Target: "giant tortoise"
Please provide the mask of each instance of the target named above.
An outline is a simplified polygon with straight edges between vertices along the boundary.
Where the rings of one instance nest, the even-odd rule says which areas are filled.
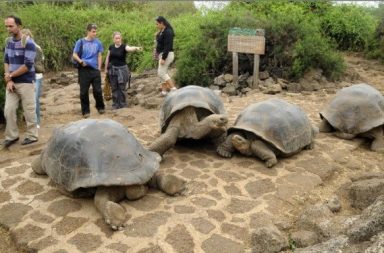
[[[38,174],[47,174],[57,185],[64,194],[74,197],[94,196],[94,203],[108,225],[114,230],[123,228],[126,217],[125,208],[118,203],[126,197],[131,200],[140,198],[146,194],[147,186],[156,187],[170,195],[175,194],[183,190],[185,182],[175,176],[156,173],[158,169],[161,158],[157,153],[146,150],[126,128],[118,122],[107,119],[102,120],[84,119],[63,126],[55,130],[42,153],[32,164],[33,171]]]
[[[205,137],[211,138],[216,145],[225,139],[226,125],[228,121],[223,103],[218,95],[208,88],[190,85],[179,89],[168,94],[163,103],[160,110],[160,115],[161,135],[150,145],[149,150],[154,151],[162,155],[169,149],[175,145],[177,139],[201,139]]]
[[[335,96],[320,114],[322,121],[319,127],[321,132],[331,132],[335,131],[335,135],[340,138],[347,139],[352,139],[358,135],[372,139],[371,150],[378,152],[384,152],[384,139],[383,135],[384,119],[384,97],[378,90],[367,84],[358,84],[344,88],[337,92]]]
[[[220,145],[217,150],[218,154],[224,157],[231,157],[233,152],[236,150],[242,154],[248,156],[255,156],[264,161],[267,167],[271,167],[277,164],[276,156],[280,155],[286,157],[297,153],[304,148],[312,149],[314,144],[314,137],[317,131],[311,124],[305,112],[297,106],[280,99],[273,98],[247,106],[239,115],[236,120],[234,126],[228,129],[228,135],[225,142]]]

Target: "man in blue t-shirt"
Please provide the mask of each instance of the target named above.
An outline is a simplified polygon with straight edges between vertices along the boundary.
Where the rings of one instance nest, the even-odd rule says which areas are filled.
[[[5,148],[7,148],[19,140],[19,131],[17,123],[17,109],[21,100],[27,127],[25,134],[25,138],[21,144],[23,145],[27,145],[37,141],[38,137],[35,107],[35,90],[33,82],[35,81],[35,74],[34,61],[36,54],[36,50],[35,45],[32,40],[27,39],[24,46],[22,42],[21,26],[22,24],[21,19],[15,16],[8,16],[5,20],[5,26],[8,32],[12,36],[7,41],[4,53],[4,78],[6,85],[6,98],[4,112],[6,120],[5,140],[2,145]]]
[[[96,108],[100,115],[104,113],[105,107],[102,94],[101,83],[101,73],[102,57],[103,47],[101,42],[97,38],[97,26],[94,24],[87,24],[87,37],[77,40],[73,53],[73,59],[79,63],[78,73],[78,77],[80,86],[80,97],[82,114],[84,118],[88,118],[90,116],[89,95],[89,90],[91,83],[93,90],[93,95],[96,102]]]

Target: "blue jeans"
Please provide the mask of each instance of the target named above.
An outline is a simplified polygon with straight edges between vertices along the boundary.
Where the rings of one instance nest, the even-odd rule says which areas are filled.
[[[39,98],[41,94],[41,88],[43,80],[43,78],[39,78],[41,79],[36,79],[35,84],[35,93],[36,109],[36,113],[37,125],[40,125],[40,107]]]

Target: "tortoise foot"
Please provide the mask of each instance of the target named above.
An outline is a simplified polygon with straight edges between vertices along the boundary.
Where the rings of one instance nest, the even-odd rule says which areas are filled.
[[[226,147],[222,145],[221,145],[217,148],[216,152],[222,157],[229,158],[232,156],[232,152],[228,151]]]
[[[270,158],[272,159],[268,159],[265,163],[268,168],[270,168],[277,164],[277,162],[278,162],[276,158]]]
[[[104,216],[105,222],[114,230],[121,230],[124,228],[124,224],[126,220],[126,210],[120,205],[114,202],[110,201],[108,201],[105,205],[105,209],[103,214]]]
[[[371,150],[375,152],[382,153],[384,153],[384,142],[378,141],[373,141],[373,143],[371,145]]]
[[[157,175],[157,184],[158,188],[164,192],[169,195],[174,195],[184,190],[186,185],[185,186],[186,182],[182,179],[173,175]]]

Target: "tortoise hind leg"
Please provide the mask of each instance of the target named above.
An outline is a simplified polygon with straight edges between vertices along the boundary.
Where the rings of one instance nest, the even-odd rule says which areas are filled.
[[[94,202],[96,207],[102,215],[106,223],[114,230],[121,230],[124,226],[125,221],[127,217],[125,208],[118,203],[125,197],[125,187],[98,187],[94,198]]]
[[[42,154],[40,154],[31,164],[32,169],[36,174],[41,175],[46,175],[46,172],[43,170],[42,165]]]
[[[175,145],[179,133],[179,129],[180,128],[176,127],[169,126],[166,131],[151,144],[148,149],[152,151],[156,152],[162,156],[166,151]]]
[[[384,153],[384,138],[382,125],[371,130],[369,133],[374,139],[371,145],[371,150],[377,152]]]

